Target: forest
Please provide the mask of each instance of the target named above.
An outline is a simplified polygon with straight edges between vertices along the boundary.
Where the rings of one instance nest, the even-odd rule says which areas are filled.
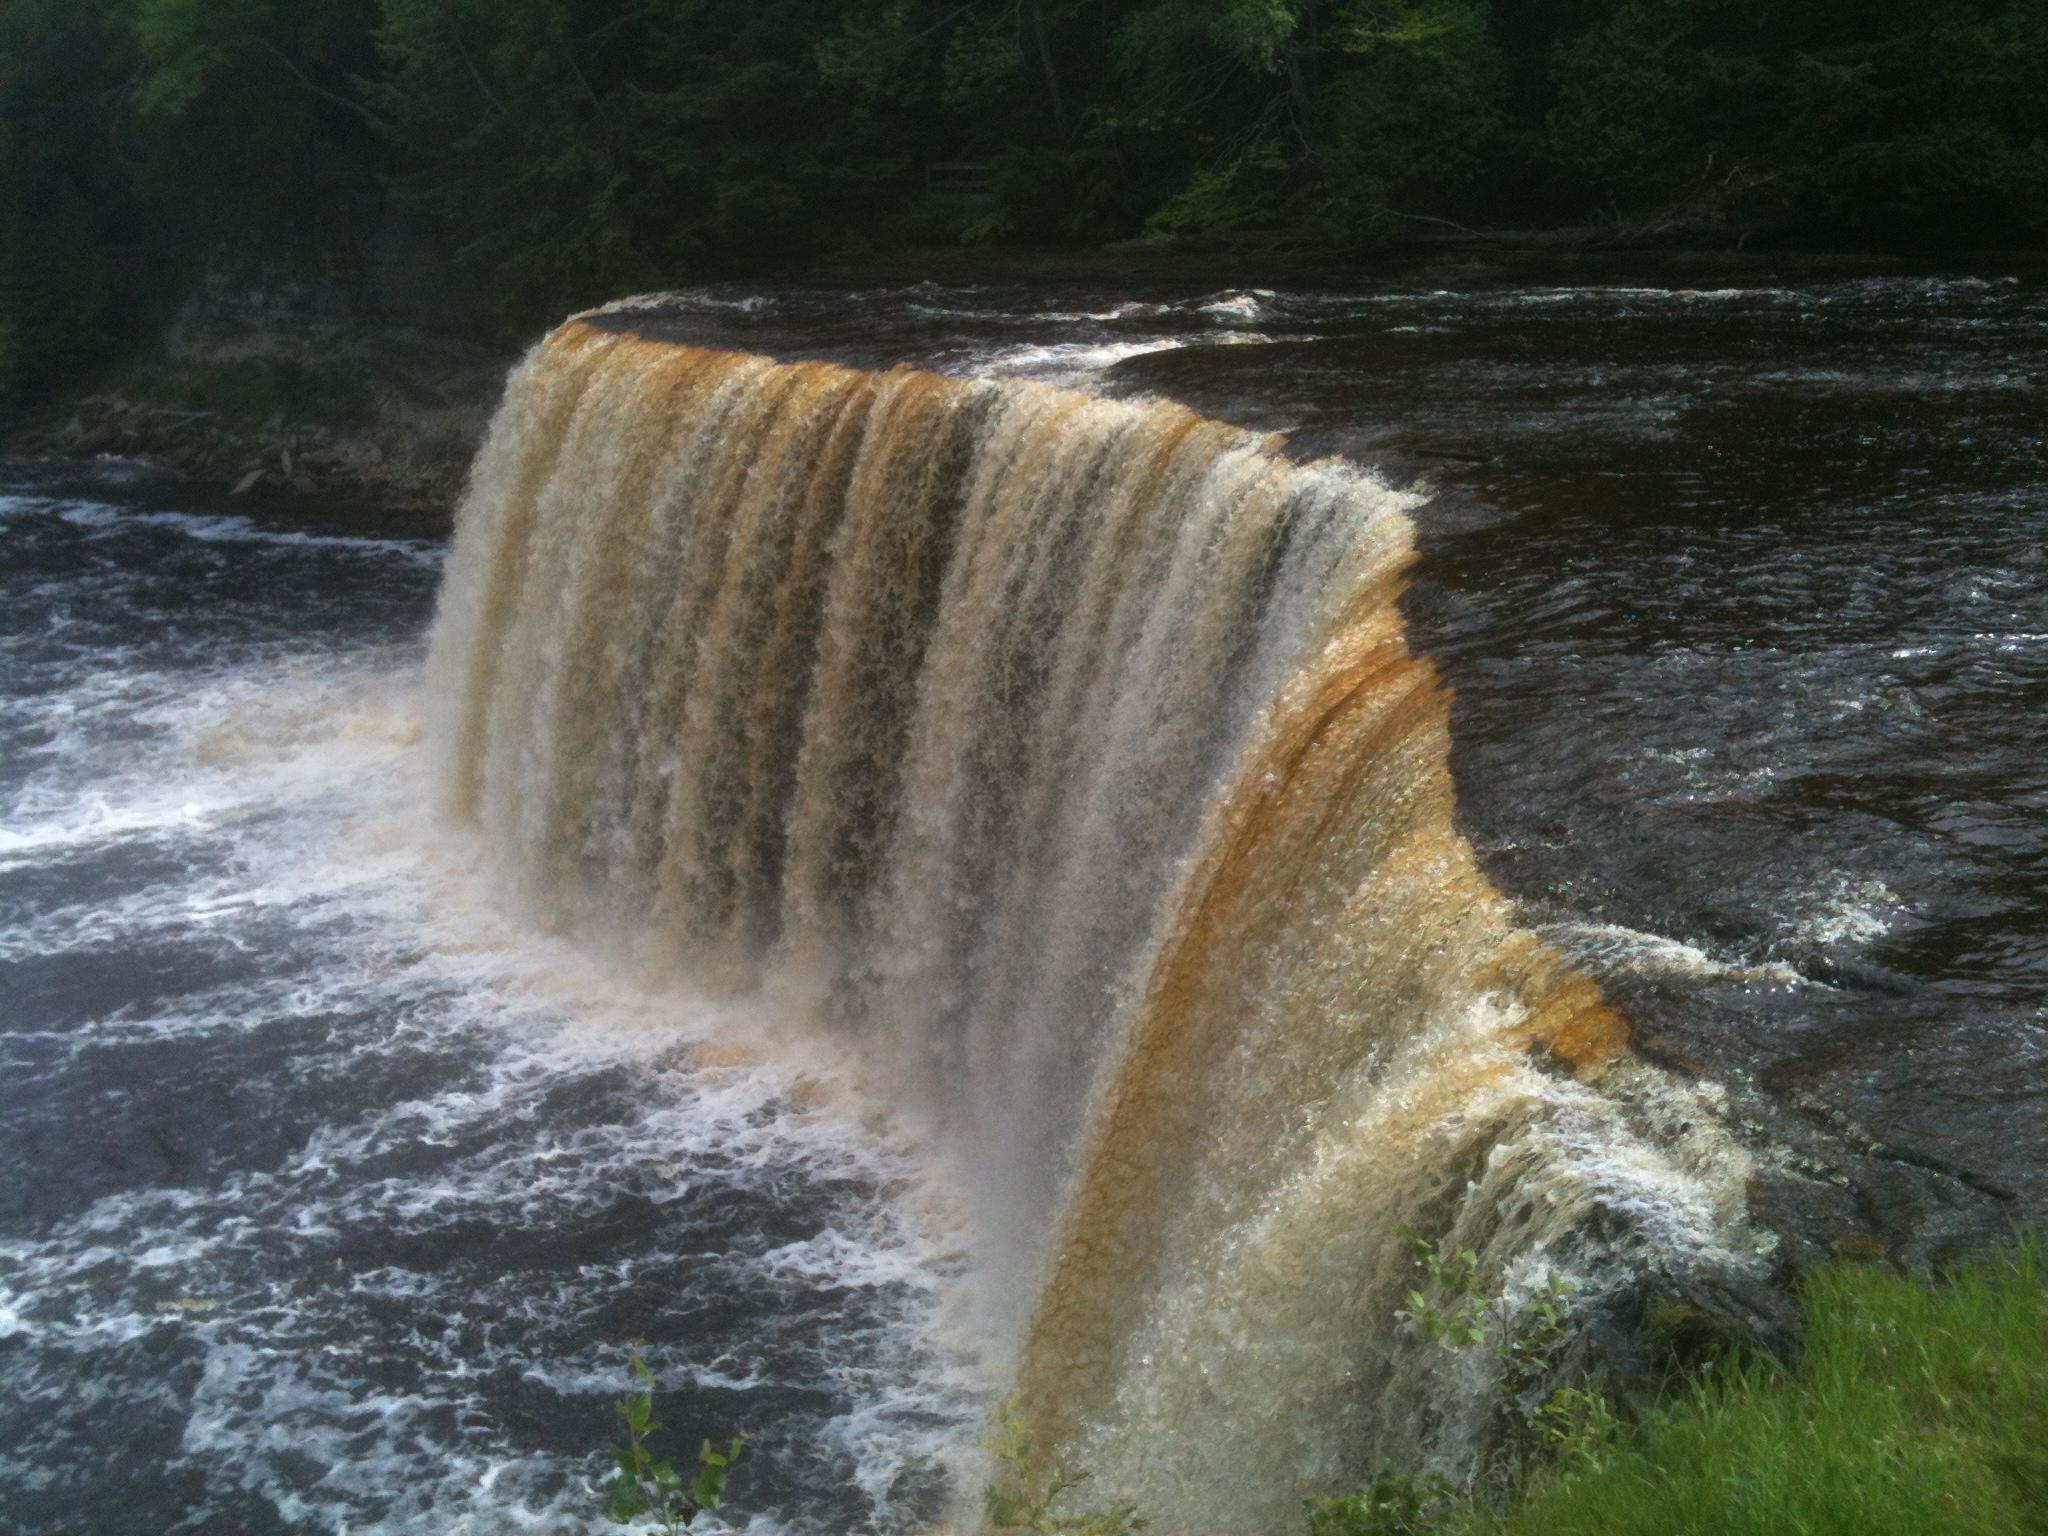
[[[395,217],[422,231],[479,313],[468,322],[511,334],[580,304],[636,289],[777,268],[849,249],[1233,239],[1350,255],[1422,239],[1586,227],[1617,238],[1730,243],[1747,239],[1892,250],[2036,247],[2048,231],[2048,6],[2025,0],[8,0],[0,10],[0,399],[24,397],[136,344],[222,255],[304,265],[358,290],[375,282],[368,247]]]

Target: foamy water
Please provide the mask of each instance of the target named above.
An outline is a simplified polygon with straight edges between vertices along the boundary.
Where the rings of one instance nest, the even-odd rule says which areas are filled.
[[[0,1468],[7,1520],[40,1531],[103,1529],[145,1513],[147,1529],[516,1531],[595,1528],[628,1347],[639,1340],[663,1384],[662,1416],[683,1437],[745,1429],[756,1439],[733,1489],[750,1530],[903,1529],[929,1517],[984,1408],[973,1360],[942,1337],[937,1299],[958,1267],[944,1208],[898,1139],[835,1108],[828,1062],[801,1063],[728,1044],[774,1034],[730,1006],[619,980],[599,959],[509,923],[421,810],[419,639],[439,561],[430,546],[26,494],[0,502],[8,549],[0,736],[6,747],[0,862],[6,1186],[0,1249]]]

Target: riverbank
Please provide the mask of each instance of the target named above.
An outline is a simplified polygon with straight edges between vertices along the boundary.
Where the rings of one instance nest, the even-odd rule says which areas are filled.
[[[355,318],[330,293],[295,291],[273,279],[197,293],[160,337],[77,388],[0,424],[0,453],[17,458],[86,461],[110,454],[183,474],[204,491],[241,498],[350,497],[445,524],[518,349],[470,322],[442,328]],[[1115,287],[1139,294],[1271,289],[1320,291],[1603,285],[1697,289],[1763,286],[1956,272],[2048,276],[2048,256],[2023,250],[1941,254],[1743,248],[1732,242],[1687,245],[1586,230],[1447,233],[1365,253],[1347,253],[1279,234],[1077,246],[885,245],[799,263],[773,275],[773,285],[833,288]]]
[[[1662,1382],[1656,1394],[1619,1412],[1598,1378],[1518,1395],[1506,1407],[1527,1418],[1524,1454],[1461,1489],[1438,1475],[1384,1467],[1361,1491],[1308,1501],[1306,1536],[1668,1536],[1675,1532],[1765,1536],[1792,1529],[1814,1536],[2004,1536],[2048,1530],[2048,1294],[2038,1233],[1979,1255],[1938,1277],[1843,1261],[1818,1269],[1801,1284],[1803,1346],[1784,1358],[1737,1350]],[[989,1502],[994,1529],[1102,1532],[1126,1536],[1148,1524],[1138,1509],[1084,1512],[1086,1469],[1067,1468],[1044,1494],[1046,1472],[1025,1447],[1008,1455]],[[1446,1335],[1446,1351],[1471,1348]]]
[[[1928,250],[1839,248],[1750,243],[1736,236],[1704,241],[1590,226],[1558,229],[1448,231],[1366,249],[1346,250],[1287,231],[1117,242],[1103,245],[883,245],[817,258],[777,275],[777,281],[863,286],[928,281],[950,286],[1005,284],[1126,284],[1136,289],[1165,285],[1369,290],[1415,286],[1620,284],[1676,288],[1789,284],[1963,273],[2048,278],[2048,251],[2000,248]]]
[[[402,326],[292,316],[230,327],[174,326],[161,343],[94,380],[89,387],[25,414],[0,441],[9,457],[85,461],[112,455],[183,475],[203,492],[241,500],[312,499],[405,514],[428,532],[443,531],[512,359],[510,350],[463,335]]]

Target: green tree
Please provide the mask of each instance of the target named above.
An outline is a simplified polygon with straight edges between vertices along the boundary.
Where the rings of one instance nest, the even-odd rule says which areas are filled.
[[[843,233],[846,219],[874,212],[871,196],[888,160],[872,156],[861,121],[847,121],[817,64],[816,50],[844,13],[826,0],[692,0],[666,7],[640,7],[621,0],[383,0],[379,42],[387,72],[372,94],[406,157],[397,185],[404,196],[446,232],[459,270],[493,287],[507,314],[523,322],[632,288],[789,259]]]
[[[1915,232],[2003,237],[2038,235],[2048,224],[2048,13],[2030,0],[1944,0],[1910,5],[1894,0],[1855,6],[1826,0],[1620,0],[1582,30],[1556,43],[1555,98],[1546,122],[1546,148],[1565,178],[1564,196],[1638,210],[1680,203],[1747,221],[1816,233],[1833,231],[1911,240]]]
[[[135,295],[159,250],[144,204],[134,193],[126,150],[120,138],[121,110],[133,55],[121,0],[12,0],[0,10],[0,404],[58,384],[119,347],[140,320]]]
[[[136,173],[152,199],[184,228],[188,244],[202,250],[222,241],[270,249],[351,252],[377,221],[386,144],[358,83],[377,66],[370,33],[375,19],[374,0],[131,0],[133,36],[140,64],[129,101]]]

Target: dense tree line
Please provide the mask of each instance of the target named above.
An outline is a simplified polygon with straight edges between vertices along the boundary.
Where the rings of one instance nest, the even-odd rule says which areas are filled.
[[[1077,241],[1273,230],[1342,250],[1450,227],[1661,223],[1886,244],[2038,242],[2048,231],[2048,5],[2041,0],[0,0],[0,396],[32,387],[139,334],[223,248],[361,273],[361,244],[395,206],[434,230],[454,271],[512,325],[625,289],[731,271],[863,241]]]

